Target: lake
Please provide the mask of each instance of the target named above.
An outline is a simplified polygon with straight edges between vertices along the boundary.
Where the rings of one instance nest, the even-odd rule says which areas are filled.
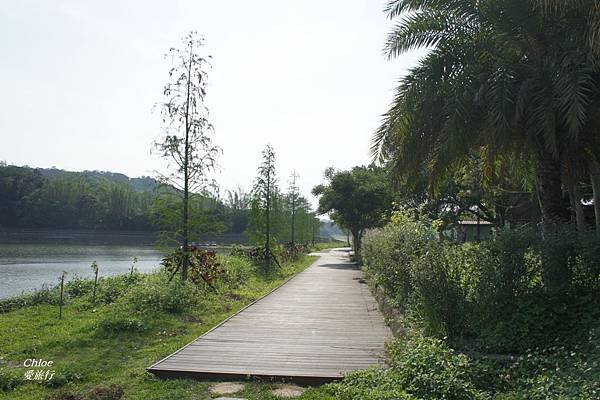
[[[141,272],[147,272],[151,271],[159,266],[162,254],[152,246],[67,244],[53,243],[0,243],[0,298],[10,297],[26,291],[31,291],[40,288],[44,285],[56,286],[59,277],[63,271],[67,271],[67,279],[71,279],[75,276],[86,277],[92,277],[93,273],[90,266],[94,260],[98,263],[100,276],[115,275],[129,273],[134,257],[138,259],[135,267]]]

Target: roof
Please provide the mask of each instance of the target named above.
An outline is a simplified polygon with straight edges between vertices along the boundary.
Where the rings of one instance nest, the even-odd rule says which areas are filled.
[[[478,225],[476,224],[483,225],[493,225],[491,222],[483,220],[478,221],[476,220],[462,220],[457,222],[460,225]]]

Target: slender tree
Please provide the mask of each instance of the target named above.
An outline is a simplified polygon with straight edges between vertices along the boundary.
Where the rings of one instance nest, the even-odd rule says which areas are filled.
[[[216,159],[221,150],[212,141],[213,128],[208,119],[208,110],[205,103],[208,60],[199,54],[204,40],[194,32],[190,32],[183,37],[181,48],[171,48],[166,56],[173,63],[168,75],[170,79],[163,89],[164,100],[157,105],[161,111],[164,133],[162,137],[155,142],[155,149],[169,161],[169,173],[159,174],[159,178],[163,183],[173,186],[182,191],[181,214],[181,226],[177,233],[180,238],[184,254],[181,269],[181,279],[187,280],[189,259],[188,250],[190,239],[189,200],[192,193],[205,192],[211,183],[206,174],[215,169]]]
[[[275,155],[273,148],[268,144],[262,153],[263,160],[258,169],[258,173],[253,190],[253,197],[252,206],[254,213],[253,229],[255,236],[262,244],[264,248],[265,260],[265,267],[267,271],[270,269],[272,254],[272,246],[274,242],[273,231],[273,208],[278,196],[277,178],[276,174]]]
[[[297,183],[297,180],[299,176],[295,170],[291,175],[290,184],[288,191],[288,199],[290,203],[291,225],[291,239],[290,241],[293,247],[295,244],[296,218],[298,204],[299,190]]]

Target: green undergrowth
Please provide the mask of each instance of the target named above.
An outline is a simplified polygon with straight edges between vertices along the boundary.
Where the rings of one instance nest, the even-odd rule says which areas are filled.
[[[492,400],[543,399],[581,400],[600,399],[600,258],[600,243],[592,233],[578,232],[568,225],[555,232],[547,232],[542,241],[538,233],[526,227],[498,232],[492,240],[481,243],[456,243],[446,239],[426,221],[414,220],[407,215],[399,213],[392,216],[391,222],[382,229],[372,231],[364,238],[362,250],[363,267],[370,285],[383,288],[388,302],[399,309],[394,318],[401,318],[403,336],[389,345],[389,369],[376,368],[352,373],[340,383],[325,387],[333,397],[345,400],[355,399],[392,400],[443,399],[447,400],[488,399]]]
[[[420,400],[433,399],[456,400],[546,400],[552,399],[587,400],[600,398],[600,330],[588,331],[588,340],[576,347],[553,346],[542,350],[532,350],[519,357],[498,359],[464,354],[456,351],[443,340],[425,336],[410,329],[407,336],[396,340],[388,346],[390,358],[390,369],[374,368],[352,373],[341,382],[325,386],[321,390],[339,400]]]
[[[252,301],[265,294],[311,264],[316,257],[305,256],[296,262],[285,265],[268,276],[259,273],[256,267],[244,259],[224,255],[219,260],[226,273],[217,283],[214,289],[181,282],[177,276],[171,282],[166,272],[101,278],[94,299],[93,293],[93,280],[75,279],[65,285],[66,303],[63,310],[63,318],[59,320],[58,289],[47,289],[42,293],[2,301],[0,319],[0,399],[146,399],[211,399],[207,390],[211,383],[192,380],[160,380],[148,373],[146,368],[199,336]],[[23,379],[25,372],[30,369],[23,366],[24,361],[32,358],[53,361],[54,378],[45,382],[34,382]],[[248,385],[248,398],[268,398],[269,385],[255,382]],[[309,391],[303,398],[310,399],[315,394]]]

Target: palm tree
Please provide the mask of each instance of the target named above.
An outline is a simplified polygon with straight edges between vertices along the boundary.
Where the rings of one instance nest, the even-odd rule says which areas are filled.
[[[498,159],[504,157],[531,157],[535,162],[535,180],[542,211],[543,224],[546,229],[567,220],[568,213],[563,201],[563,177],[570,177],[573,168],[565,170],[577,154],[582,154],[595,131],[589,129],[588,120],[592,109],[597,109],[600,82],[598,66],[599,56],[595,46],[600,18],[595,1],[569,0],[569,6],[556,6],[560,0],[392,0],[386,10],[391,19],[401,19],[389,36],[385,49],[390,58],[421,46],[433,49],[401,82],[394,101],[373,141],[373,152],[382,159],[388,159],[393,169],[407,178],[424,168],[428,171],[432,185],[474,149],[485,152],[491,174]],[[573,190],[577,185],[567,184]]]

